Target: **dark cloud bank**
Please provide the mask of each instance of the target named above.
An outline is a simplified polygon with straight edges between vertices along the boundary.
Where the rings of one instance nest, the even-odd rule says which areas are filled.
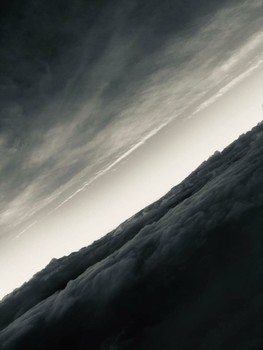
[[[115,230],[86,248],[58,260],[54,260],[31,280],[5,298],[0,305],[0,349],[19,349],[135,349],[194,349],[210,350],[223,349],[254,350],[263,348],[263,234],[263,123],[250,132],[242,136],[221,153],[217,152],[179,185],[158,201],[149,206],[121,225]]]

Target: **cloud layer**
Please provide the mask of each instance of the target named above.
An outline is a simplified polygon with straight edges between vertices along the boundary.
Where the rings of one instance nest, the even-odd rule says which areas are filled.
[[[261,349],[263,345],[262,328],[263,300],[262,268],[263,258],[262,230],[263,224],[263,125],[260,124],[250,132],[242,136],[222,152],[217,152],[181,183],[159,200],[132,217],[106,236],[90,246],[59,260],[54,260],[42,271],[35,275],[33,279],[4,299],[0,305],[0,339],[1,349],[61,349],[70,347],[76,349],[195,349]]]

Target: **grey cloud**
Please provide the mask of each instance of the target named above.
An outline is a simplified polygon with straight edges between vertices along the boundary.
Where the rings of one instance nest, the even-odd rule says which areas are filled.
[[[0,304],[1,322],[0,343],[3,349],[38,349],[71,347],[77,349],[85,347],[92,349],[233,349],[261,349],[263,344],[261,319],[263,310],[262,287],[262,270],[263,184],[262,175],[263,127],[261,123],[250,132],[242,136],[222,152],[217,152],[199,167],[179,185],[175,187],[162,198],[135,215],[103,238],[67,257],[53,261],[30,281],[4,299]]]

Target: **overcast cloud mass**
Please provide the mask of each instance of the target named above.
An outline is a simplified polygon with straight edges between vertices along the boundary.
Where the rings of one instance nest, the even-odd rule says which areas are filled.
[[[1,4],[1,16],[0,105],[1,109],[0,126],[0,225],[1,237],[17,235],[37,220],[48,213],[103,174],[121,159],[138,147],[174,118],[188,116],[203,108],[212,95],[224,93],[224,86],[233,83],[244,72],[262,63],[263,36],[262,31],[263,4],[261,0],[218,1],[212,0],[189,1],[151,0],[143,3],[139,1],[40,1],[20,0]]]
[[[261,124],[222,151],[217,152],[180,184],[172,189],[169,193],[128,220],[106,236],[90,246],[68,256],[51,262],[44,270],[35,275],[33,279],[4,299],[0,305],[0,345],[2,350],[17,349],[61,349],[65,348],[80,349],[196,349],[204,350],[229,349],[258,350],[263,348],[262,317],[263,313],[262,280],[263,168],[263,125]]]

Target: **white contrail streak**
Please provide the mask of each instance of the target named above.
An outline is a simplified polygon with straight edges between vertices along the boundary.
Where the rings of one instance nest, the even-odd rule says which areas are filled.
[[[105,168],[99,172],[87,182],[84,183],[84,184],[68,197],[64,200],[57,206],[49,212],[48,213],[45,217],[47,217],[52,214],[84,190],[95,181],[104,175],[109,171],[116,165],[126,158],[145,143],[148,140],[158,133],[158,132],[170,123],[174,118],[174,117],[169,119],[153,130],[149,133],[141,140],[124,153],[117,159]],[[19,238],[31,228],[36,225],[39,221],[34,221],[16,236],[15,238]]]
[[[78,189],[72,194],[51,211],[50,211],[48,215],[52,214],[54,212],[62,206],[69,201],[79,193],[86,189],[86,188],[99,178],[104,175],[109,171],[117,164],[121,162],[122,160],[126,158],[137,149],[144,144],[144,143],[155,135],[162,129],[170,123],[172,119],[169,119],[156,128],[148,134],[145,137],[123,154],[117,159],[112,163],[104,169],[102,170],[87,182],[86,182]]]
[[[229,91],[235,86],[249,76],[253,72],[261,66],[263,62],[263,58],[261,58],[253,65],[246,71],[241,74],[232,80],[218,91],[217,93],[197,107],[193,113],[188,117],[189,119],[199,113],[203,110],[211,105],[224,95]]]

